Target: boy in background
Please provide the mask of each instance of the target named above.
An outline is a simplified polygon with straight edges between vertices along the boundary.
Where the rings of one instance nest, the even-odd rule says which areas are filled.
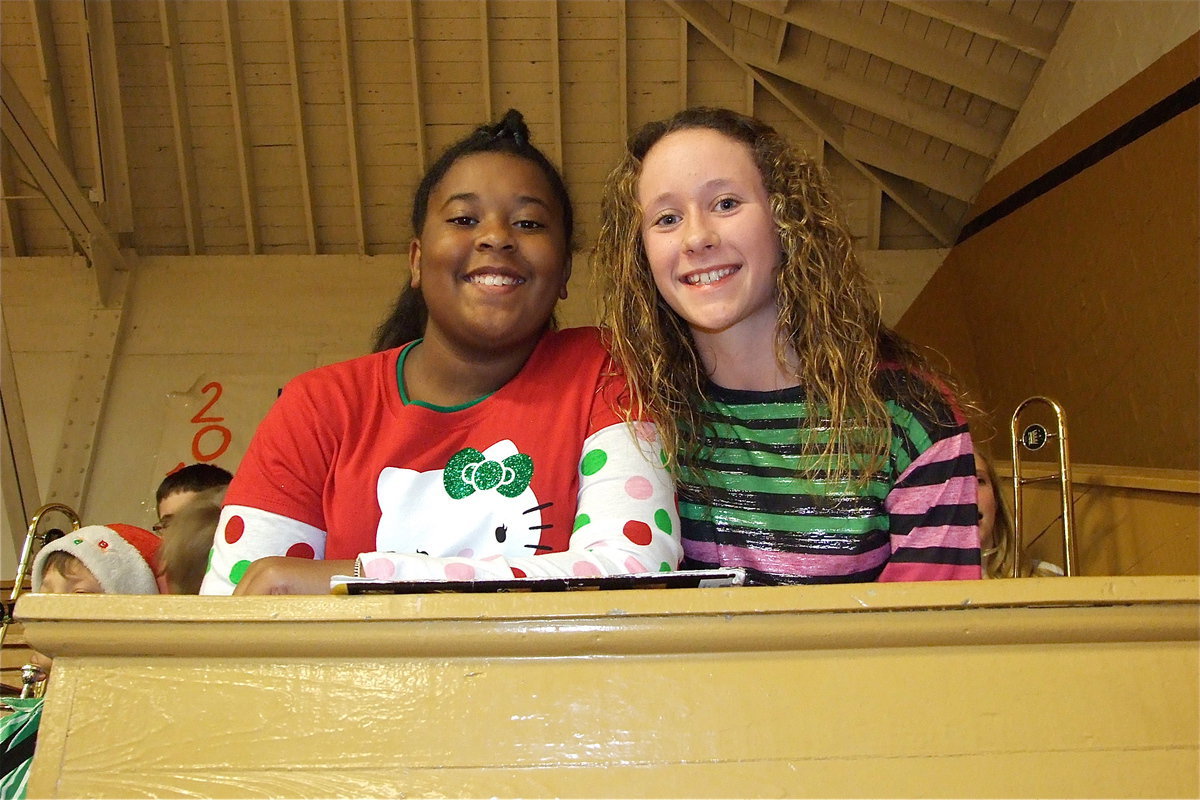
[[[213,488],[223,488],[228,486],[233,477],[230,472],[213,464],[196,463],[181,468],[167,475],[160,484],[156,492],[156,510],[159,522],[152,529],[159,533],[168,524],[173,516],[201,492]]]

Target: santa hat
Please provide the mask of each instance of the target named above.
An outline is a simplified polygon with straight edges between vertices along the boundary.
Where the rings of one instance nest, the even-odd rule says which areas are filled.
[[[160,538],[149,531],[131,525],[115,523],[107,525],[91,525],[72,531],[42,547],[34,561],[32,569],[32,588],[34,592],[40,591],[43,578],[45,561],[51,552],[63,551],[79,559],[92,573],[105,593],[118,594],[158,594],[159,590],[155,577],[156,554],[161,542]]]

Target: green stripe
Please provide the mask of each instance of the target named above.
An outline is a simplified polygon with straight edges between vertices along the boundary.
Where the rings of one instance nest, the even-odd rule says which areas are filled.
[[[824,532],[862,535],[879,530],[887,530],[889,518],[886,514],[854,518],[835,518],[820,516],[783,515],[718,508],[711,510],[721,516],[720,528],[726,529],[734,525],[762,532],[775,531],[790,533],[805,533]],[[711,507],[682,501],[678,505],[681,518],[697,522],[710,522],[708,514]]]

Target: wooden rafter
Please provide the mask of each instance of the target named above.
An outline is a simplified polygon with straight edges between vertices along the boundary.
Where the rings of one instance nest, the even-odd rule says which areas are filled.
[[[16,189],[17,183],[12,162],[12,150],[6,138],[0,140],[0,196],[4,200],[0,204],[0,224],[11,252],[15,256],[23,256],[27,254],[23,226]]]
[[[23,539],[18,540],[18,533],[24,530],[35,509],[41,505],[41,500],[15,368],[3,315],[0,311],[0,414],[2,418],[5,472],[2,476],[4,513],[14,538],[14,552],[20,552]]]
[[[894,4],[986,37],[997,40],[1044,61],[1048,58],[1056,39],[1055,34],[1038,27],[1015,16],[993,9],[982,3],[959,0],[890,0]]]
[[[50,4],[36,0],[29,0],[39,72],[43,83],[43,92],[50,124],[48,132],[64,161],[73,172],[75,167],[70,130],[62,88],[62,81]]]
[[[126,266],[115,237],[102,221],[95,209],[83,193],[73,174],[62,159],[16,82],[5,67],[0,66],[0,101],[3,111],[0,129],[55,212],[85,255],[94,273],[99,303],[109,305],[117,300],[115,287],[117,270],[124,270]]]
[[[88,140],[91,162],[94,172],[92,186],[87,187],[92,200],[100,205],[106,202],[106,185],[103,172],[104,163],[101,145],[101,134],[93,64],[90,54],[91,47],[89,41],[90,34],[85,2],[78,5],[80,17],[78,21],[83,49],[81,61],[85,86],[85,96],[87,104],[87,119],[91,129]]]
[[[621,133],[622,143],[629,134],[629,92],[628,17],[625,3],[613,3],[618,20],[617,30],[618,34],[617,51],[618,57],[618,87],[619,93],[618,126]]]
[[[761,0],[737,0],[742,4],[759,10],[784,21],[874,55],[882,59],[954,86],[1012,109],[1020,108],[1027,90],[1026,84],[1011,75],[1003,74],[946,50],[932,46],[905,34],[882,26],[864,24],[860,17],[827,5],[808,2],[793,3],[783,12],[771,11],[778,4]]]
[[[96,101],[95,107],[99,142],[98,148],[105,199],[101,210],[111,226],[119,235],[132,233],[133,229],[133,206],[125,138],[125,128],[117,56],[113,4],[107,0],[86,0],[85,7],[88,33],[90,70]]]
[[[299,67],[299,55],[296,32],[297,27],[295,0],[284,0],[285,30],[293,109],[294,131],[298,174],[304,214],[305,229],[308,252],[315,255],[317,251],[316,231],[313,196],[309,171],[309,163],[306,128],[304,123],[301,75]]]
[[[847,141],[847,129],[837,121],[830,112],[801,93],[795,85],[750,66],[733,47],[733,33],[727,23],[707,5],[680,2],[676,0],[663,0],[688,23],[695,27],[742,69],[752,72],[759,84],[768,90],[792,113],[821,135],[824,140],[847,160],[849,164],[873,182],[880,182],[875,173],[859,159],[858,155]],[[919,217],[914,217],[944,245],[953,242],[955,225],[942,215],[933,225]],[[911,197],[897,197],[886,184],[881,187],[905,209]],[[897,162],[910,154],[893,147]]]
[[[351,39],[349,8],[347,3],[338,3],[339,44],[342,61],[343,92],[349,164],[353,210],[356,225],[357,249],[360,254],[366,254],[366,240],[363,196],[358,138],[358,128],[355,108],[356,104],[355,77]]]
[[[413,94],[412,102],[413,110],[412,124],[417,160],[417,172],[421,175],[425,174],[427,157],[426,152],[427,146],[424,127],[423,97],[421,89],[422,83],[418,45],[419,38],[417,17],[413,0],[404,0],[407,19],[410,27],[410,35],[408,43],[408,58]]]
[[[481,0],[478,4],[479,8],[481,76],[481,80],[484,103],[484,120],[494,120],[493,109],[491,67],[489,0]]]
[[[563,132],[562,109],[561,66],[559,23],[559,0],[554,0],[543,4],[547,10],[550,29],[549,37],[551,52],[551,105],[553,117],[552,122],[554,147],[556,151],[553,155],[556,162],[561,165],[563,161]]]
[[[877,185],[910,216],[929,232],[944,246],[950,246],[956,237],[958,229],[944,213],[930,202],[927,196],[916,187],[910,180],[867,165],[866,169],[872,174]]]
[[[234,0],[223,0],[221,7],[227,70],[234,128],[234,139],[239,173],[248,253],[259,254],[261,250],[257,212],[257,201],[251,149],[248,132],[249,123],[245,97],[242,67],[242,49],[237,24],[238,16]]]
[[[180,40],[178,33],[177,6],[172,0],[159,0],[159,12],[164,50],[169,102],[171,109],[176,162],[188,250],[191,255],[203,254],[205,250],[203,223],[192,139],[192,129],[185,91],[185,82]]]
[[[990,159],[998,152],[1003,140],[1002,133],[975,126],[955,112],[904,97],[875,82],[840,71],[801,55],[784,55],[774,62],[763,49],[735,44],[734,48],[740,59],[753,66],[834,98],[860,107],[873,113]]]
[[[678,109],[688,108],[689,102],[687,90],[689,85],[688,72],[689,59],[688,50],[689,20],[681,14],[679,29],[678,74],[679,95],[678,100]]]

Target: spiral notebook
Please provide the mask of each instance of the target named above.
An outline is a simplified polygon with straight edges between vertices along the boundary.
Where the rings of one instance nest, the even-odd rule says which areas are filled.
[[[397,581],[346,576],[334,576],[331,580],[331,593],[337,595],[445,593],[553,592],[564,591],[643,589],[701,588],[736,586],[745,584],[745,571],[739,568],[710,570],[693,570],[584,577],[533,577],[490,580],[462,581]]]

